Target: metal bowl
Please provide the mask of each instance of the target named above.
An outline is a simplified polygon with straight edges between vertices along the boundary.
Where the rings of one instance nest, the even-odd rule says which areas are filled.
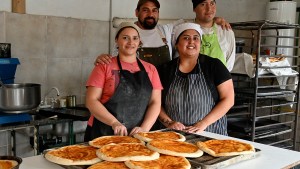
[[[23,112],[33,110],[31,109],[37,108],[40,103],[41,99],[41,86],[40,84],[28,83],[16,83],[14,84],[6,84],[0,87],[0,111],[7,113],[21,113]]]
[[[19,169],[20,164],[22,163],[22,159],[20,157],[12,156],[0,156],[0,160],[13,160],[18,162],[18,165],[12,168],[13,169]]]

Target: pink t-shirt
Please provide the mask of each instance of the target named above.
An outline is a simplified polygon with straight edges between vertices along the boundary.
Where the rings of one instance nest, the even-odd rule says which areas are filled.
[[[119,69],[120,71],[117,61],[117,57],[113,57],[111,63],[109,64],[100,64],[94,67],[94,68],[86,84],[86,86],[91,86],[101,88],[103,89],[101,99],[100,97],[100,101],[103,105],[105,103],[112,97],[119,82]],[[161,83],[159,77],[157,70],[153,65],[144,61],[140,60],[144,67],[147,73],[152,85],[153,89],[162,90],[163,88]],[[121,63],[123,70],[127,70],[133,73],[139,71],[140,71],[139,67],[137,62],[132,63],[122,62],[121,60]],[[93,123],[93,116],[91,116],[88,123],[91,127]]]

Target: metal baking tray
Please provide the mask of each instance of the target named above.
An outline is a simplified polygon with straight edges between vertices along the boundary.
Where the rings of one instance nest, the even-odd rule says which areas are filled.
[[[293,94],[293,91],[291,90],[275,88],[259,88],[257,92],[257,96],[259,97],[274,96],[278,97],[280,96],[285,97],[289,95]],[[254,93],[254,90],[249,88],[237,88],[236,87],[235,92],[245,94],[251,95],[251,97]]]
[[[255,149],[257,153],[251,154],[240,155],[225,157],[214,157],[205,153],[201,157],[197,158],[187,158],[190,162],[192,167],[190,168],[193,169],[217,169],[221,168],[237,163],[255,158],[259,155],[261,150],[259,149]],[[212,140],[213,138],[206,137],[199,135],[188,133],[181,131],[174,130],[168,129],[164,129],[159,131],[174,131],[179,133],[185,136],[186,138],[186,142],[192,143],[196,144],[195,143],[199,141],[203,141]],[[90,166],[85,165],[79,166],[80,165],[74,166],[70,166],[58,165],[66,169],[85,169],[89,167]],[[43,151],[43,155],[44,155],[49,151],[53,149],[48,149]],[[86,143],[80,143],[86,145],[88,144]]]
[[[255,158],[259,155],[261,150],[256,148],[255,147],[256,152],[252,154],[237,155],[233,156],[223,157],[214,157],[206,153],[202,154],[204,155],[198,158],[186,158],[190,161],[192,168],[193,169],[217,169],[221,168],[234,164],[247,160],[249,160]],[[196,144],[195,143],[199,141],[203,141],[212,140],[213,138],[206,137],[199,135],[188,133],[181,131],[175,131],[177,132],[184,135],[186,138],[186,142],[192,143]]]

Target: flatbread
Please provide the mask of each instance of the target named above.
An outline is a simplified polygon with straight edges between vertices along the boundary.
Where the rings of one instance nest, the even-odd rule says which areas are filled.
[[[137,161],[141,161],[154,160],[159,158],[159,153],[153,151],[149,149],[144,145],[137,143],[122,143],[120,144],[109,144],[102,147],[96,152],[98,157],[104,160],[117,162],[130,160]]]
[[[66,146],[56,149],[54,149],[50,151],[45,154],[45,158],[49,161],[59,164],[64,165],[91,165],[101,161],[101,159],[97,157],[96,152],[97,148],[91,147],[93,146],[79,145],[72,145],[70,146]]]
[[[88,169],[130,169],[123,163],[125,162],[118,162],[102,161],[104,162],[100,162],[93,165],[87,168]]]
[[[282,61],[286,58],[282,56],[284,55],[280,54],[282,55],[275,55],[278,57],[269,57],[269,62],[273,63],[276,62]]]
[[[18,162],[14,160],[0,160],[0,169],[11,169],[19,164],[18,163]]]
[[[155,139],[147,143],[147,147],[152,150],[160,153],[163,154],[175,156],[190,157],[194,158],[199,157],[203,155],[203,151],[202,151],[195,145],[191,143],[184,142],[172,140]]]
[[[190,169],[191,167],[190,163],[185,157],[173,156],[165,155],[161,154],[159,158],[160,159],[148,161],[125,161],[125,165],[129,167],[131,169]]]
[[[184,136],[181,134],[176,132],[170,131],[166,132],[141,132],[134,135],[134,137],[146,142],[148,142],[154,139],[168,139],[180,141],[184,141],[186,140],[185,136]]]
[[[235,140],[207,140],[209,141],[202,142],[198,142],[196,143],[199,148],[203,151],[207,153],[212,156],[216,157],[225,156],[231,156],[235,155],[248,154],[255,153],[255,148],[250,144],[242,142]]]
[[[109,144],[113,144],[128,143],[139,143],[144,144],[144,142],[136,138],[135,138],[128,136],[104,136],[96,138],[91,141],[89,141],[89,145],[93,146],[94,147],[100,148],[105,145]]]

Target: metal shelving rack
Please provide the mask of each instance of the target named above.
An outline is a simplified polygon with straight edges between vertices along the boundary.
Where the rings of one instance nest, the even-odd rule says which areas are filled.
[[[293,29],[299,31],[299,25],[274,22],[263,20],[259,21],[232,23],[231,24],[237,38],[245,39],[244,51],[251,54],[255,60],[253,63],[255,72],[252,78],[245,75],[237,74],[232,74],[235,86],[236,100],[236,104],[228,114],[228,129],[233,132],[228,135],[239,137],[253,141],[290,149],[295,149],[297,134],[297,130],[299,106],[299,88],[297,84],[290,84],[278,85],[276,78],[281,77],[286,78],[299,77],[299,75],[282,75],[278,76],[271,74],[260,74],[260,70],[265,69],[279,69],[290,68],[299,72],[298,50],[299,46],[279,45],[278,41],[282,38],[286,38],[293,39],[297,45],[299,40],[298,35],[294,36],[284,36],[279,34],[280,30],[287,29]],[[268,67],[260,65],[260,59],[265,59],[268,57],[272,57],[276,58],[283,57],[291,61],[290,66]],[[283,49],[293,49],[293,55],[289,56],[283,56],[276,52],[278,48]],[[274,53],[265,53],[265,49],[272,49]],[[272,38],[274,42],[266,44],[268,38]],[[247,124],[249,125],[242,129],[238,127]],[[294,87],[295,90],[281,89],[288,88]],[[294,99],[288,101],[287,97],[294,97]]]

